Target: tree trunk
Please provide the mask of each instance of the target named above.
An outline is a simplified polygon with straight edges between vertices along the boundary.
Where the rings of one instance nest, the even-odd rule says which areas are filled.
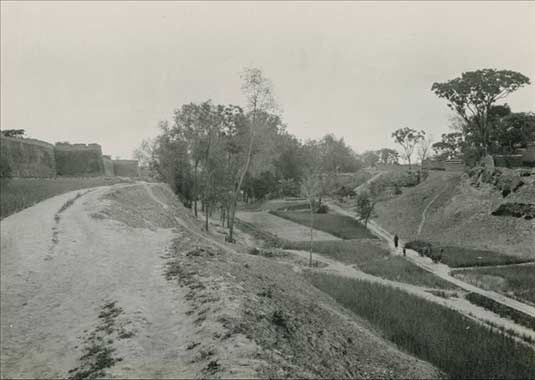
[[[247,158],[245,166],[243,171],[241,174],[233,195],[233,200],[231,204],[231,211],[229,229],[229,241],[232,242],[234,241],[233,234],[234,221],[237,203],[237,198],[239,195],[242,184],[249,167],[251,159],[254,137],[254,126],[256,122],[256,108],[253,111],[253,121],[251,125],[251,135],[248,150]]]
[[[205,231],[207,231],[208,233],[209,223],[209,208],[208,204],[205,204],[205,211],[204,209],[205,215]]]
[[[314,212],[312,204],[310,202],[310,240],[309,259],[309,266],[312,267],[312,259],[313,241],[313,225],[314,217],[313,219]]]
[[[198,217],[198,211],[197,202],[198,194],[197,187],[198,189],[197,178],[198,163],[196,160],[194,170],[194,213],[195,217]]]

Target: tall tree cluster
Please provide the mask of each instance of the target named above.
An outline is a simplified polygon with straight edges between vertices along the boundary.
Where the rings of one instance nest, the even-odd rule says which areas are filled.
[[[142,142],[135,155],[142,165],[169,184],[187,207],[191,207],[196,216],[202,210],[205,218],[205,228],[208,229],[208,216],[216,212],[229,230],[227,237],[229,241],[233,241],[234,220],[238,201],[250,201],[268,197],[297,196],[301,194],[301,185],[307,173],[316,173],[321,179],[332,173],[354,172],[362,167],[362,161],[344,141],[330,134],[321,139],[303,142],[288,132],[275,102],[271,83],[258,68],[245,69],[242,79],[242,90],[247,103],[243,106],[231,104],[221,105],[209,101],[185,104],[175,109],[172,122],[162,121],[156,138]]]

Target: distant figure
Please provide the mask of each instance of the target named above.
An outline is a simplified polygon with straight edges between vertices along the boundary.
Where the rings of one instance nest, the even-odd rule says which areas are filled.
[[[403,256],[406,256],[406,248],[404,245],[403,250]]]
[[[397,234],[395,234],[394,239],[394,243],[396,250],[398,247],[399,238]]]

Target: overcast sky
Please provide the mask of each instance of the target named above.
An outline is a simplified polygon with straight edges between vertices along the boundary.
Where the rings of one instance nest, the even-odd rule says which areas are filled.
[[[449,111],[444,100],[438,98],[429,90],[433,82],[450,80],[465,71],[486,68],[508,69],[521,72],[535,82],[535,2],[442,2],[370,2],[223,3],[149,2],[40,2],[32,3],[1,1],[1,129],[23,128],[29,136],[52,142],[63,141],[101,144],[106,154],[128,158],[141,139],[156,136],[158,120],[171,118],[173,109],[184,103],[211,99],[216,103],[244,103],[240,91],[240,73],[245,66],[259,66],[272,81],[289,131],[301,138],[319,138],[327,133],[335,133],[359,152],[393,145],[390,136],[392,131],[403,126],[426,130],[437,139],[448,130]],[[535,111],[535,83],[506,99],[514,111]]]

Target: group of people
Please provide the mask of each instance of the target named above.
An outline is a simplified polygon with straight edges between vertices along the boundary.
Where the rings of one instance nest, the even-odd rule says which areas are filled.
[[[440,251],[438,255],[433,255],[431,246],[430,245],[426,247],[425,247],[423,251],[418,251],[420,255],[422,257],[426,256],[432,259],[433,262],[438,263],[436,262],[441,262],[444,249],[440,247]],[[395,248],[397,251],[399,243],[399,238],[397,234],[395,234],[393,239]],[[403,256],[406,256],[406,249],[405,244],[402,249],[403,253]]]

